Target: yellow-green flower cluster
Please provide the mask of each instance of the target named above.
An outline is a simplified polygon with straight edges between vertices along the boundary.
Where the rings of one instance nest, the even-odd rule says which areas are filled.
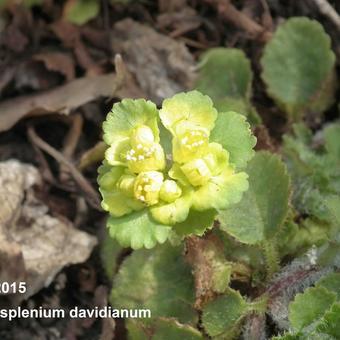
[[[165,225],[173,225],[185,221],[191,209],[201,211],[212,209],[224,209],[237,200],[248,187],[247,175],[243,172],[237,173],[229,160],[229,153],[219,144],[209,140],[218,114],[210,98],[196,91],[182,93],[164,101],[162,107],[159,111],[152,102],[143,100],[125,100],[114,105],[103,126],[105,141],[108,145],[103,165],[99,170],[99,185],[103,198],[102,207],[116,218],[142,209],[148,209],[154,220]],[[159,123],[170,133],[172,149],[171,154],[165,154],[160,137]]]

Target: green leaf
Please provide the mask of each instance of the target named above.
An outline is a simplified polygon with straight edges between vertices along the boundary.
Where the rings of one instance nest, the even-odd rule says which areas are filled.
[[[316,286],[325,288],[329,291],[334,292],[336,295],[337,293],[337,298],[340,302],[340,273],[331,273],[321,279],[317,282]]]
[[[170,232],[171,228],[156,222],[150,215],[146,209],[132,213],[119,218],[109,217],[107,224],[110,231],[110,236],[115,239],[124,247],[130,247],[134,249],[138,249],[144,247],[148,249],[153,248],[158,243],[164,243],[167,239]]]
[[[230,154],[230,162],[234,164],[237,168],[241,168],[245,167],[247,163],[254,155],[254,151],[253,149],[256,144],[256,139],[251,132],[249,123],[246,121],[245,117],[235,112],[230,111],[225,113],[219,113],[215,124],[215,128],[212,130],[210,138],[211,142],[216,142],[221,144]]]
[[[334,123],[324,128],[323,133],[324,138],[325,142],[325,147],[328,153],[338,162],[340,162],[340,143],[339,139],[340,133],[340,123]]]
[[[128,332],[128,340],[143,340],[147,339],[156,340],[162,340],[166,339],[177,340],[194,340],[203,339],[202,334],[196,329],[188,325],[181,324],[175,320],[171,319],[156,319],[151,326],[147,326],[142,323],[135,320],[128,320],[126,325]]]
[[[34,6],[39,6],[43,4],[43,0],[23,0],[23,5],[28,8],[30,8]],[[1,4],[0,6],[1,8]]]
[[[289,306],[289,319],[292,326],[295,331],[299,331],[315,322],[322,317],[325,313],[335,301],[336,297],[335,293],[329,292],[326,288],[320,287],[313,287],[305,290],[305,292],[301,294],[297,294],[293,302]]]
[[[288,135],[284,136],[284,145],[283,150],[284,158],[293,181],[293,194],[292,201],[297,210],[302,214],[307,214],[320,220],[330,223],[337,223],[338,205],[336,196],[340,195],[340,155],[338,151],[340,148],[340,139],[336,137],[338,136],[338,124],[332,124],[327,127],[318,133],[318,139],[322,136],[325,142],[324,145],[317,150],[311,147],[314,143],[312,134],[310,130],[302,124],[298,124],[294,126],[294,137]]]
[[[213,129],[217,115],[217,112],[213,105],[212,100],[207,96],[199,92],[200,91],[192,91],[179,93],[170,98],[165,99],[162,104],[162,107],[159,113],[163,125],[171,132],[173,136],[176,136],[179,131],[183,132],[183,128],[187,127],[189,130],[193,128],[202,128],[208,131]]]
[[[214,228],[213,232],[223,243],[223,247],[226,258],[231,261],[238,262],[241,266],[241,267],[246,269],[248,265],[249,266],[258,270],[263,269],[265,265],[263,255],[262,249],[260,247],[244,244],[239,242],[229,235],[220,229]],[[247,274],[250,275],[250,273]]]
[[[173,226],[173,229],[178,235],[183,236],[192,235],[190,234],[200,235],[200,236],[204,234],[206,230],[212,227],[216,216],[217,215],[217,211],[213,209],[210,209],[202,212],[191,209],[187,218],[184,222],[178,223]]]
[[[298,334],[290,334],[286,333],[288,334],[281,335],[283,336],[274,337],[270,340],[305,340],[304,337]]]
[[[194,324],[197,320],[197,316],[193,307],[195,296],[193,279],[189,265],[185,263],[182,255],[183,247],[174,247],[166,244],[151,251],[145,250],[134,251],[123,263],[115,279],[110,301],[115,308],[137,308],[150,309],[152,318],[161,317],[176,318],[179,322]]]
[[[335,56],[331,49],[331,40],[322,27],[317,21],[309,19],[305,17],[297,17],[286,20],[286,22],[279,26],[273,37],[265,47],[263,56],[261,62],[263,70],[262,77],[267,86],[267,91],[269,95],[281,105],[293,121],[301,119],[306,111],[324,112],[333,102],[335,88],[334,84],[335,78],[334,68],[335,62]]]
[[[278,156],[267,152],[258,152],[255,156],[249,163],[246,171],[249,175],[249,189],[245,192],[241,201],[237,204],[219,213],[218,219],[221,224],[221,229],[233,236],[243,243],[252,244],[260,243],[274,237],[280,229],[286,217],[288,210],[289,188],[289,177],[287,174],[285,166]]]
[[[335,195],[330,195],[332,196],[327,197],[325,201],[325,204],[326,206],[329,210],[329,212],[333,220],[333,223],[337,224],[338,228],[340,228],[340,197]]]
[[[113,144],[117,140],[129,138],[133,129],[142,125],[149,126],[153,131],[156,138],[156,142],[158,142],[159,131],[157,126],[158,120],[158,111],[156,105],[150,101],[147,101],[143,99],[138,99],[134,100],[130,99],[123,99],[122,101],[113,105],[111,112],[107,115],[106,120],[103,124],[103,129],[104,133],[103,138],[105,142],[109,145]]]
[[[235,101],[239,101],[238,107],[243,107],[243,112],[246,116],[250,109],[251,86],[253,75],[251,69],[250,62],[242,50],[233,48],[212,48],[202,55],[199,64],[199,74],[195,87],[200,91],[210,96],[214,102],[216,108],[221,111],[231,110],[235,103]]]
[[[330,310],[326,312],[320,323],[316,328],[318,332],[330,335],[332,337],[334,337],[334,339],[340,339],[340,303],[335,303],[331,308]]]
[[[247,311],[247,303],[238,292],[230,289],[226,294],[218,297],[214,300],[210,302],[204,307],[202,317],[202,324],[209,336],[218,336],[223,335],[223,339],[231,338],[237,334],[239,324],[243,317]]]
[[[82,25],[94,18],[99,14],[100,7],[100,3],[96,0],[72,0],[67,2],[64,8],[64,15],[67,21],[78,25]]]
[[[113,277],[117,268],[117,259],[119,255],[120,255],[123,248],[118,244],[118,242],[110,237],[107,228],[105,231],[105,236],[104,234],[103,240],[100,245],[100,253],[101,261],[103,265],[105,272],[109,279],[113,279]]]

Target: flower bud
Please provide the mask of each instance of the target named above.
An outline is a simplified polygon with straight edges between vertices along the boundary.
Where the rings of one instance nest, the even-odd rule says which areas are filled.
[[[161,200],[165,201],[170,203],[175,201],[175,200],[181,196],[182,192],[181,188],[178,185],[174,180],[165,180],[162,185],[160,192],[160,196]]]
[[[149,206],[152,205],[157,204],[159,200],[160,189],[161,189],[163,182],[163,174],[159,172],[155,171],[149,171],[147,172],[143,172],[138,175],[135,181],[134,186],[134,195],[136,199],[144,203]]]
[[[131,138],[131,144],[133,148],[138,148],[136,147],[140,144],[144,146],[150,146],[154,144],[155,140],[153,132],[151,128],[145,125],[141,125],[133,131]]]
[[[121,192],[123,192],[126,196],[131,197],[135,196],[134,195],[134,184],[136,177],[136,176],[126,174],[126,175],[121,176],[117,184],[117,186]]]
[[[207,183],[211,177],[212,175],[210,170],[206,163],[203,159],[196,159],[192,161],[187,163],[180,167],[183,172],[190,183],[194,186],[201,186]]]

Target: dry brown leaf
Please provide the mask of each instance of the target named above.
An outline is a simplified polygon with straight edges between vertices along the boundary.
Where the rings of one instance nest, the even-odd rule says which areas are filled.
[[[44,52],[46,53],[41,53],[34,56],[33,59],[39,61],[43,62],[45,66],[48,70],[58,72],[65,76],[66,80],[69,81],[73,80],[75,77],[75,66],[73,58],[68,54],[60,52]]]
[[[186,239],[186,261],[192,266],[195,283],[195,289],[196,295],[195,308],[201,309],[204,304],[213,299],[217,293],[222,293],[221,288],[221,282],[223,284],[220,277],[216,278],[216,273],[220,272],[222,268],[232,270],[229,264],[225,259],[223,251],[223,245],[220,239],[218,239],[214,234],[208,234],[203,237],[191,236]],[[226,280],[225,285],[226,286],[228,282]],[[220,287],[216,286],[217,282]]]
[[[161,14],[157,17],[157,27],[161,29],[171,29],[172,31],[170,35],[173,37],[178,36],[187,32],[198,28],[202,24],[203,20],[192,7],[185,7],[180,10],[172,12],[168,12]]]
[[[96,238],[82,231],[76,230],[69,222],[60,220],[49,215],[47,206],[35,198],[33,186],[41,184],[41,178],[37,169],[31,165],[23,164],[15,159],[0,163],[0,211],[0,238],[5,242],[11,242],[13,247],[11,252],[7,252],[9,260],[6,264],[10,267],[19,262],[23,272],[19,273],[12,272],[13,279],[24,275],[27,288],[27,293],[13,295],[12,303],[16,304],[29,297],[50,284],[58,272],[65,266],[83,262],[88,258],[97,242]],[[22,256],[23,262],[13,260],[13,251],[17,260]],[[2,270],[0,276],[6,275],[6,271]],[[5,255],[1,255],[0,259],[3,260]],[[2,252],[7,250],[2,248]]]
[[[116,85],[116,75],[114,73],[92,77],[86,77],[75,80],[67,84],[48,91],[33,95],[17,97],[0,103],[0,132],[10,129],[17,121],[27,116],[48,114],[58,112],[64,114],[68,114],[74,109],[101,96],[109,97],[113,94],[112,91]]]
[[[78,62],[80,66],[86,70],[88,75],[94,75],[101,74],[102,70],[98,63],[93,59],[88,50],[82,39],[81,34],[80,27],[65,21],[59,21],[52,24],[51,28],[53,31],[66,47],[72,48]]]
[[[191,87],[194,76],[193,66],[195,65],[194,59],[184,44],[159,33],[147,26],[136,22],[131,19],[125,19],[115,24],[112,34],[112,44],[114,52],[121,53],[128,68],[135,76],[140,86],[146,93],[149,98],[159,104],[164,99],[184,90]]]

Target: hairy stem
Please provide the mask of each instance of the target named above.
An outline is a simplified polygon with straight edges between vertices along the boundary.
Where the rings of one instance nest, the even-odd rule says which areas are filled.
[[[249,310],[258,314],[263,314],[266,312],[268,303],[269,296],[267,295],[263,295],[253,301],[249,304]]]
[[[279,270],[279,255],[276,247],[276,243],[275,240],[271,239],[264,243],[264,254],[266,262],[267,268],[267,279],[269,280],[273,275],[273,274]]]

